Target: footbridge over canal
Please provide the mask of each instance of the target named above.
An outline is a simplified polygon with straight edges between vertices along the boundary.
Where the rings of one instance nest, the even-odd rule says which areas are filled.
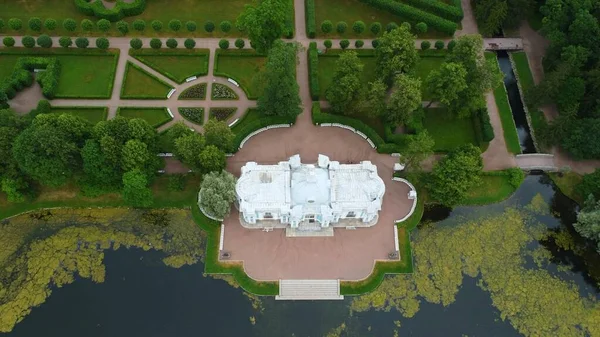
[[[532,154],[521,154],[516,156],[516,160],[518,167],[526,171],[539,170],[550,172],[555,172],[559,170],[555,163],[553,154],[546,154],[534,153]]]
[[[523,40],[520,38],[484,38],[484,49],[490,51],[506,50],[507,51],[515,50],[519,50],[523,49]]]

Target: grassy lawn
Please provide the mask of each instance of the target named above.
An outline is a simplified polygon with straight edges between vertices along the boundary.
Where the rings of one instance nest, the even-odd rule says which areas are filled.
[[[426,91],[425,81],[431,71],[437,69],[444,63],[445,59],[446,52],[441,52],[439,56],[421,56],[421,57],[414,70],[416,76],[420,78],[422,82],[422,100],[430,100],[431,96],[427,89]]]
[[[104,107],[52,107],[52,113],[64,114],[64,113],[84,118],[93,124],[106,120],[107,116],[108,108]]]
[[[564,194],[581,205],[583,205],[586,197],[582,196],[576,189],[576,186],[580,184],[583,180],[583,176],[578,174],[574,172],[569,172],[565,173],[548,173],[549,176],[560,190]]]
[[[121,92],[121,98],[130,99],[166,99],[167,94],[172,88],[171,86],[133,64],[128,62],[127,65],[124,81]]]
[[[483,183],[471,189],[467,194],[467,198],[460,204],[465,205],[485,205],[499,202],[506,199],[512,195],[516,189],[509,183],[509,174],[502,174],[502,172],[493,172],[488,174],[484,173],[481,178]]]
[[[385,126],[382,120],[378,118],[376,118],[369,116],[365,113],[358,113],[360,114],[348,115],[342,115],[345,117],[354,119],[360,121],[374,130],[380,137],[385,138]],[[328,114],[337,115],[332,113],[331,113],[329,109],[322,109],[322,112]]]
[[[166,123],[172,119],[167,112],[165,108],[156,108],[134,107],[119,107],[117,114],[120,116],[127,118],[140,118],[145,120],[154,127],[157,127]]]
[[[101,51],[96,49],[86,50],[68,49],[70,50],[58,49],[45,49],[37,48],[33,49],[19,48],[9,49],[11,50],[4,49],[0,51],[0,80],[10,75],[15,64],[18,58],[24,56],[45,56],[54,57],[58,59],[61,65],[61,69],[58,89],[56,95],[57,98],[110,98],[112,93],[112,89],[118,56],[118,51]]]
[[[249,108],[246,112],[235,125],[231,127],[231,130],[235,133],[239,132],[240,128],[241,129],[250,123],[261,118],[262,116],[258,110],[259,109],[253,108]]]
[[[469,143],[479,146],[472,119],[470,118],[459,119],[450,114],[445,108],[430,108],[425,110],[425,116],[422,124],[435,141],[434,152],[447,152],[452,150],[459,146]]]
[[[167,50],[163,49],[158,51],[153,49],[142,49],[140,50],[130,50],[130,54],[140,61],[174,81],[180,84],[185,82],[186,78],[193,76],[202,76],[207,74],[208,70],[209,49],[184,50],[186,49]]]
[[[257,54],[252,51],[244,50],[233,50],[229,51],[217,50],[216,61],[214,75],[232,78],[237,82],[246,93],[249,99],[257,99],[261,92],[261,86],[258,82],[258,75],[263,68],[266,62],[266,57]]]

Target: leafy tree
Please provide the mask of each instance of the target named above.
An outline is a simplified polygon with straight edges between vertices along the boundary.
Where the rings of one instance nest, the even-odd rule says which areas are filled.
[[[407,73],[414,67],[418,60],[418,54],[415,47],[414,36],[404,26],[383,34],[375,51],[376,59],[376,68],[377,74],[385,83],[391,83],[397,73]]]
[[[443,159],[434,165],[428,184],[427,183],[431,198],[447,206],[454,206],[460,203],[466,196],[469,189],[480,183],[483,166],[480,149],[471,144],[466,144],[452,151]]]
[[[364,41],[362,40],[356,40],[355,43],[355,47],[359,49],[363,47],[364,45]]]
[[[139,170],[138,169],[128,172],[123,175],[123,188],[122,192],[123,200],[129,205],[136,207],[150,207],[153,203],[153,196],[151,191],[148,187],[148,183],[146,175]]]
[[[406,123],[414,111],[421,107],[422,103],[421,94],[421,80],[404,74],[400,74],[396,76],[394,84],[394,90],[390,97],[386,115],[386,119],[391,123],[397,125]]]
[[[426,23],[422,22],[420,22],[415,25],[415,28],[417,32],[422,34],[427,32],[428,31],[428,27]]]
[[[194,49],[196,45],[196,43],[194,39],[189,38],[185,40],[184,43],[185,48],[190,49]]]
[[[459,93],[468,88],[466,80],[467,73],[463,66],[457,63],[445,62],[437,69],[431,71],[426,80],[426,86],[432,98],[431,102],[436,101],[446,106],[448,106],[459,99]]]
[[[343,34],[347,29],[348,26],[346,22],[342,21],[339,21],[336,26],[336,30],[339,34]]]
[[[59,41],[59,45],[64,48],[69,48],[73,43],[71,38],[66,36],[62,36],[64,37],[60,37]]]
[[[8,26],[13,30],[17,31],[21,30],[23,25],[22,20],[21,20],[17,18],[12,18],[8,20]]]
[[[94,25],[92,21],[88,19],[83,19],[80,24],[83,30],[87,32],[91,31],[94,27]]]
[[[387,107],[386,101],[387,97],[387,87],[381,80],[377,80],[373,82],[369,82],[368,87],[368,91],[366,96],[365,105],[368,114],[373,117],[379,117],[384,115],[386,111]]]
[[[144,20],[140,19],[137,19],[133,21],[132,25],[135,31],[141,32],[145,30],[146,26],[146,24]]]
[[[587,199],[585,203],[584,207],[577,215],[577,222],[573,225],[577,232],[586,238],[595,241],[597,244],[597,250],[600,254],[600,203],[596,202],[594,196],[590,194]]]
[[[122,149],[122,167],[124,171],[130,171],[136,169],[142,170],[150,161],[151,155],[148,149],[146,144],[138,140],[132,139],[127,141],[124,145]]]
[[[106,19],[100,19],[97,23],[97,28],[101,31],[105,33],[109,31],[107,30],[110,30],[111,26],[111,22]]]
[[[221,31],[225,32],[226,33],[230,31],[232,27],[232,25],[230,21],[225,20],[220,23],[220,27]]]
[[[46,48],[50,48],[52,45],[52,39],[47,35],[43,34],[38,37],[36,43],[41,47]]]
[[[96,47],[102,50],[104,50],[108,49],[109,45],[109,41],[108,39],[104,37],[99,37],[101,38],[97,38],[95,42],[96,43]]]
[[[452,40],[448,42],[447,49],[450,51],[452,51],[456,45],[456,41],[454,40]]]
[[[275,41],[283,35],[289,35],[291,32],[286,24],[288,14],[291,10],[292,3],[287,0],[253,0],[253,5],[245,5],[244,11],[242,12],[237,21],[237,25],[241,30],[246,31],[251,42],[259,53],[265,53],[271,49],[274,45]]]
[[[215,24],[211,21],[207,21],[204,25],[204,27],[205,31],[209,33],[213,32],[215,28]]]
[[[163,25],[162,21],[158,20],[154,20],[151,22],[151,26],[154,31],[158,32],[162,30],[163,26]]]
[[[24,36],[22,39],[22,43],[24,47],[28,48],[32,48],[34,47],[36,42],[34,38],[30,36]]]
[[[301,102],[299,95],[299,87],[295,77],[295,72],[297,56],[297,50],[295,45],[289,45],[279,40],[274,43],[268,55],[263,76],[266,85],[263,93],[258,100],[258,107],[261,112],[266,115],[282,115],[297,116],[302,110],[300,106]]]
[[[352,28],[355,33],[360,34],[364,32],[366,28],[366,26],[364,22],[362,21],[355,21],[353,24]]]
[[[143,43],[141,39],[137,38],[134,38],[130,40],[130,47],[134,49],[141,49],[143,45]]]
[[[207,145],[201,150],[199,154],[200,166],[202,172],[205,173],[219,171],[223,170],[226,166],[226,158],[225,153],[215,146],[213,145]]]
[[[330,20],[326,20],[321,23],[321,28],[322,32],[327,34],[328,33],[332,32],[333,28],[333,24]]]
[[[172,20],[170,20],[168,24],[169,28],[170,29],[175,32],[177,32],[181,29],[182,25],[182,23],[180,20],[174,19]]]
[[[58,25],[56,20],[51,18],[49,18],[44,21],[44,26],[47,30],[52,31],[54,31],[57,27]]]
[[[185,188],[185,184],[186,176],[182,174],[175,174],[170,176],[169,175],[168,189],[171,191],[183,191]]]
[[[89,196],[96,196],[109,191],[119,190],[122,180],[121,170],[116,169],[108,159],[103,151],[99,142],[94,139],[88,139],[83,147],[81,151],[81,155],[83,163],[83,169],[84,175],[81,183],[85,194]]]
[[[187,21],[186,24],[186,29],[190,32],[195,32],[197,29],[197,23],[194,21]]]
[[[564,119],[560,116],[556,120],[564,121],[562,125],[555,122],[552,123],[552,127],[557,128],[563,128],[562,132],[559,132],[559,139],[560,143],[569,153],[574,158],[579,160],[584,159],[600,158],[600,119],[594,118],[573,119],[569,118]]]
[[[508,14],[508,1],[490,0],[480,0],[475,2],[474,12],[478,25],[480,31],[483,35],[490,36],[501,30],[503,24]]]
[[[89,41],[87,38],[83,37],[77,37],[75,41],[75,45],[79,48],[87,48],[89,45]]]
[[[217,218],[222,219],[228,216],[230,212],[231,205],[235,200],[235,177],[226,171],[221,171],[219,172],[212,172],[204,176],[199,194],[199,204],[200,208],[212,216]]]
[[[438,40],[437,42],[436,40],[434,47],[435,45],[435,49],[440,50],[444,49],[445,43],[444,45],[444,41]]]
[[[219,121],[211,117],[204,127],[204,134],[205,140],[207,145],[213,145],[225,152],[231,152],[233,149],[233,143],[235,136],[231,129],[225,121]]]
[[[585,196],[593,195],[594,198],[600,198],[600,170],[596,169],[593,173],[583,175],[582,182],[576,186],[576,190],[580,195]]]
[[[124,36],[125,35],[129,32],[129,25],[126,21],[122,20],[121,20],[116,23],[116,27],[119,32]]]
[[[234,45],[235,43],[235,46],[239,49],[243,49],[245,45],[245,41],[242,39],[238,38],[237,40],[236,38]]]
[[[150,44],[151,48],[156,49],[160,49],[162,46],[162,41],[158,38],[152,38],[150,42]]]
[[[221,39],[219,42],[219,47],[222,49],[228,49],[229,47],[229,41],[226,39]]]
[[[425,130],[409,137],[406,145],[401,154],[400,162],[404,164],[406,168],[417,170],[421,170],[421,163],[433,154],[433,150],[435,143],[434,139],[430,136],[426,130]]]
[[[332,46],[332,41],[330,40],[325,40],[324,43],[324,45],[326,49],[330,49]]]
[[[426,50],[430,49],[431,45],[430,41],[425,40],[421,42],[421,48],[422,50]]]
[[[8,47],[12,47],[14,46],[16,41],[15,40],[13,37],[8,37],[8,36],[3,38],[3,42],[4,46]]]
[[[372,44],[371,42],[373,48],[375,49],[380,45],[380,41],[377,39],[372,40]]]
[[[70,18],[64,19],[62,24],[64,29],[70,32],[76,31],[77,25],[76,21]]]
[[[41,31],[42,27],[42,22],[40,18],[37,17],[33,17],[29,19],[28,24],[28,25],[30,29],[37,32]]]
[[[177,40],[173,38],[168,38],[166,42],[167,47],[172,49],[177,48],[178,44]]]
[[[345,39],[344,39],[340,41],[340,46],[342,49],[346,49],[349,45],[350,44],[349,40]]]
[[[205,147],[205,141],[202,135],[196,133],[192,133],[175,138],[175,142],[174,153],[179,160],[193,169],[197,170],[201,168],[201,164],[199,156],[200,151]]]
[[[386,25],[386,32],[388,32],[388,33],[398,28],[399,27],[395,22],[391,22]]]
[[[370,30],[373,35],[377,35],[381,32],[382,28],[382,27],[381,23],[377,22],[371,23]]]
[[[331,106],[331,110],[336,113],[349,114],[354,113],[362,100],[362,87],[360,77],[363,70],[363,65],[359,59],[356,51],[348,51],[341,54],[336,62],[336,66],[332,81],[333,85],[328,88],[326,92],[326,97]]]
[[[19,203],[24,202],[26,198],[25,194],[29,187],[29,185],[25,179],[21,177],[16,178],[4,177],[0,179],[0,190],[5,193],[9,202],[14,203]]]

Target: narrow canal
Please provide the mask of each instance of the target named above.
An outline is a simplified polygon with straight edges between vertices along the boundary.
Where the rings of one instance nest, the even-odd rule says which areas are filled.
[[[515,74],[514,74],[508,53],[507,51],[498,51],[497,56],[501,71],[504,73],[504,84],[508,94],[509,102],[512,112],[513,119],[515,123],[520,144],[522,153],[535,153],[537,152],[534,145],[523,104],[520,94]]]

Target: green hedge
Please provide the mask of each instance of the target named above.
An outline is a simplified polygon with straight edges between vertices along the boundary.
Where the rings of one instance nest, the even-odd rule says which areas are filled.
[[[315,38],[316,36],[316,30],[315,5],[314,0],[305,0],[305,11],[306,29],[306,33],[309,38]]]
[[[387,11],[398,16],[405,21],[414,22],[424,22],[431,28],[449,35],[453,35],[457,29],[457,25],[456,23],[438,16],[421,10],[414,7],[391,0],[358,0],[379,9]]]
[[[257,130],[270,125],[283,124],[291,124],[295,123],[296,117],[288,116],[264,116],[260,118],[252,121],[237,130],[233,143],[233,147],[237,150],[244,139],[253,132]],[[238,125],[242,123],[248,114],[247,112],[237,123]]]
[[[308,55],[309,79],[309,84],[310,92],[312,100],[317,101],[319,100],[320,89],[318,75],[318,53],[317,46],[316,42],[312,42],[309,44]]]
[[[404,2],[412,6],[434,14],[442,18],[450,20],[454,22],[459,22],[463,19],[463,15],[462,8],[451,5],[446,4],[440,1],[422,0],[404,0]]]
[[[60,62],[56,58],[48,57],[20,57],[17,61],[13,69],[13,73],[8,77],[4,79],[0,88],[0,105],[4,106],[8,102],[4,100],[15,97],[16,93],[26,87],[29,87],[33,83],[34,77],[33,73],[34,69],[46,69],[45,71],[37,73],[36,79],[42,88],[42,92],[45,97],[51,99],[55,97],[58,86],[58,80],[61,68]]]
[[[491,124],[489,114],[487,108],[482,108],[476,112],[478,118],[480,122],[481,133],[482,137],[482,141],[487,142],[489,142],[494,139],[495,136],[493,128]]]
[[[74,0],[76,8],[82,13],[89,16],[94,16],[102,19],[106,19],[113,22],[118,21],[127,16],[134,16],[142,14],[146,6],[146,0],[134,0],[130,3],[125,2],[122,0],[117,0],[117,1],[113,8],[109,9],[105,7],[101,0],[97,0],[89,2],[86,0]]]

